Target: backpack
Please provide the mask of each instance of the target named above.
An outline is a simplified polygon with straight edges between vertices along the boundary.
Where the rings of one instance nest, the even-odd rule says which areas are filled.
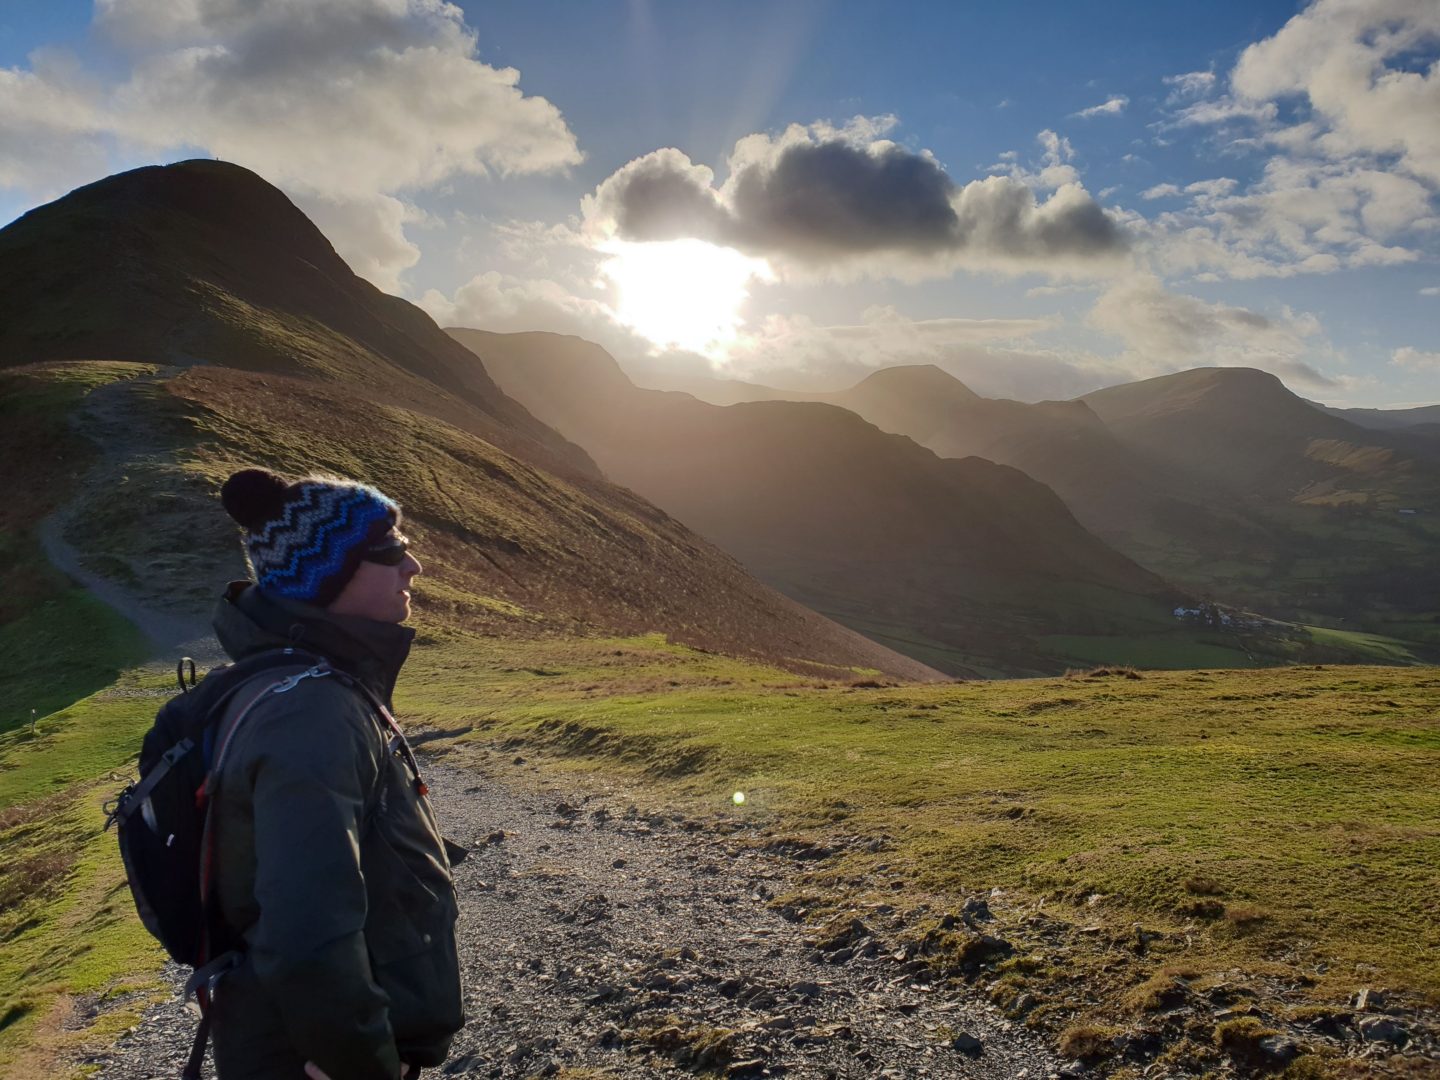
[[[238,962],[244,945],[239,935],[225,925],[211,904],[213,885],[213,839],[210,827],[210,799],[227,750],[254,707],[266,696],[289,691],[303,679],[337,674],[324,659],[289,648],[266,651],[211,670],[197,682],[194,661],[186,657],[176,666],[180,693],[160,708],[139,753],[139,780],[125,787],[106,807],[106,828],[115,826],[128,883],[141,921],[175,961],[196,970],[186,986],[186,996],[195,993],[202,1010],[201,1026],[182,1076],[198,1080],[209,1030],[208,1000],[215,981]]]

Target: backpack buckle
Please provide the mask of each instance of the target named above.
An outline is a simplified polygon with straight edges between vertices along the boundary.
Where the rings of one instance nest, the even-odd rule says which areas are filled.
[[[287,692],[295,688],[304,678],[319,678],[331,674],[331,670],[323,665],[316,665],[302,672],[287,677],[273,688],[272,693],[279,694]]]

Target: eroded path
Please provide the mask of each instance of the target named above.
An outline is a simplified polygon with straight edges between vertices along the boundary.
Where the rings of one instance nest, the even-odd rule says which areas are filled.
[[[930,988],[890,938],[899,918],[883,904],[860,911],[841,948],[815,949],[812,929],[788,921],[765,902],[786,890],[795,865],[782,855],[746,849],[744,831],[726,838],[677,817],[641,817],[615,797],[557,788],[543,774],[496,751],[485,762],[464,768],[435,765],[428,772],[436,807],[448,835],[473,852],[456,870],[468,1021],[443,1072],[476,1077],[592,1076],[649,1077],[695,1072],[721,1076],[1045,1078],[1057,1074],[1059,1063],[1028,1030],[1007,1020],[977,995]],[[115,1047],[86,1056],[105,1080],[178,1075],[194,1022],[177,1002],[154,1007]]]

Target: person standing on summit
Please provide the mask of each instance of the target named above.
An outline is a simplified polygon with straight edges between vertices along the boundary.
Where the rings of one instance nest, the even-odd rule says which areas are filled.
[[[225,753],[213,802],[217,915],[245,941],[239,964],[218,982],[211,1007],[215,1064],[220,1080],[396,1080],[442,1064],[464,1019],[455,931],[457,907],[447,853],[414,758],[388,707],[415,632],[401,625],[410,615],[410,584],[421,568],[400,531],[401,508],[374,487],[326,476],[289,481],[265,470],[247,469],[231,475],[220,490],[224,508],[241,527],[252,580],[232,582],[218,602],[213,625],[220,644],[234,660],[287,648],[321,661],[284,692],[265,694]]]

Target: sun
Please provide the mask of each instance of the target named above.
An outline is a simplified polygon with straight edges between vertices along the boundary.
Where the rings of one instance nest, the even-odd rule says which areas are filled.
[[[774,279],[768,263],[732,249],[693,239],[637,243],[611,240],[601,249],[609,255],[600,271],[617,289],[616,316],[624,324],[660,348],[681,348],[710,356],[722,351],[737,339],[742,320],[739,309],[749,296],[750,283]]]

